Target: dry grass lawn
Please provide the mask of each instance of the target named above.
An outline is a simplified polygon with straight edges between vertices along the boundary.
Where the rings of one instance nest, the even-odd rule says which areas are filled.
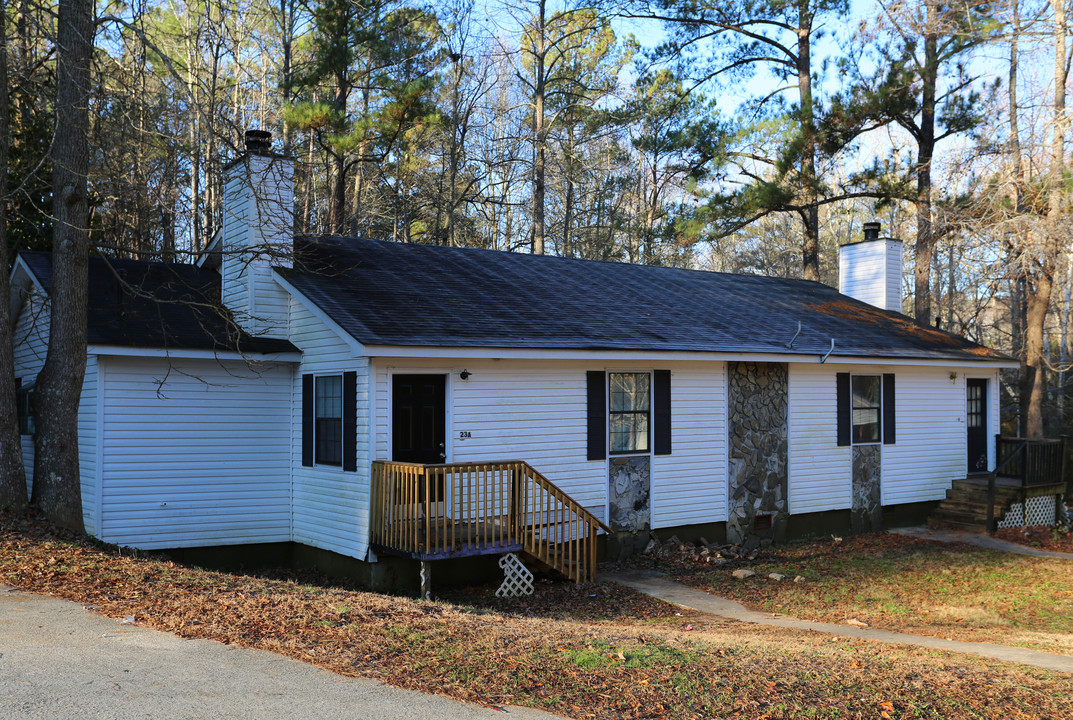
[[[758,575],[743,582],[732,578],[729,570],[682,566],[678,568],[679,580],[733,599],[756,609],[827,622],[859,621],[878,628],[974,642],[993,642],[1073,655],[1073,560],[1027,557],[965,545],[936,542],[883,533],[849,537],[840,543],[828,540],[782,546],[766,550],[751,567]],[[774,572],[790,577],[803,576],[806,582],[772,581],[766,575]]]

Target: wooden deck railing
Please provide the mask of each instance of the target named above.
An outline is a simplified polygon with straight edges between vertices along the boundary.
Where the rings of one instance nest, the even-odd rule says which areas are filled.
[[[522,551],[577,582],[591,580],[595,577],[597,531],[603,523],[524,461],[430,465],[377,461],[372,466],[371,542],[382,549],[425,560]]]
[[[998,435],[996,439],[996,473],[1001,476],[1021,479],[1022,487],[1063,484],[1066,450],[1065,439],[1025,439]]]
[[[997,477],[1020,479],[1021,502],[1025,504],[1030,490],[1065,486],[1066,439],[1029,439],[996,435],[996,466],[988,477],[987,528],[989,533],[995,532],[995,503]]]

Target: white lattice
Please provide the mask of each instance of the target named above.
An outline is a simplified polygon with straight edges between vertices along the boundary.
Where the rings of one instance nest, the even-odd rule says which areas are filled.
[[[504,571],[504,580],[500,587],[496,590],[495,595],[499,597],[517,597],[523,595],[532,595],[534,591],[533,574],[514,553],[508,553],[501,558],[498,564]]]
[[[1026,508],[1022,503],[1013,503],[1009,510],[997,526],[1001,528],[1011,528],[1041,526],[1054,526],[1056,522],[1056,508],[1054,495],[1027,498]]]

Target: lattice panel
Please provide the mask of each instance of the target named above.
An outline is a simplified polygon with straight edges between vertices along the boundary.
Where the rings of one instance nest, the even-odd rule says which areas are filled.
[[[1054,496],[1041,496],[1028,498],[1026,507],[1019,503],[1014,503],[998,525],[999,528],[1011,528],[1041,526],[1054,526],[1056,522],[1056,508]]]
[[[496,590],[495,595],[499,597],[516,597],[524,595],[532,595],[534,591],[533,576],[532,572],[525,566],[517,555],[513,553],[508,553],[501,558],[498,564],[504,571],[504,580],[500,587]]]

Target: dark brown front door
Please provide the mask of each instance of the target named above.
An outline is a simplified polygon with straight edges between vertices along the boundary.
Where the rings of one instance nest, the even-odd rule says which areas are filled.
[[[987,417],[987,379],[969,379],[967,387],[967,414],[966,418],[967,430],[967,468],[969,473],[978,473],[987,472],[988,468],[987,452],[988,448]]]
[[[392,394],[392,461],[431,464],[446,462],[446,432],[445,375],[408,375],[393,375]]]

